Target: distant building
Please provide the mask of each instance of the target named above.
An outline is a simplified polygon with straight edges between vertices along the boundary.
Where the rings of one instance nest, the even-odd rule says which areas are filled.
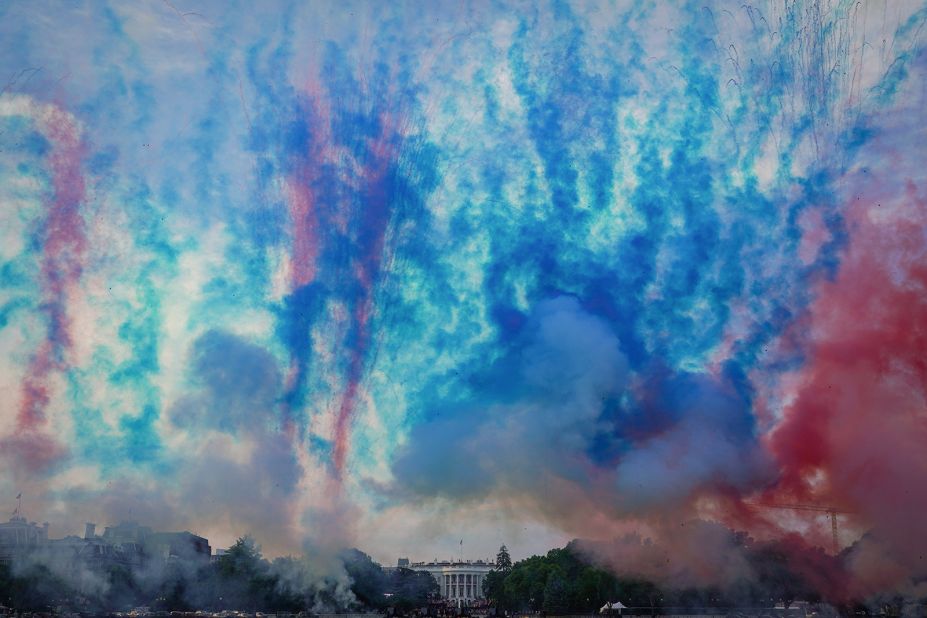
[[[150,534],[144,541],[144,546],[148,555],[166,561],[178,559],[183,560],[209,560],[211,555],[211,548],[207,539],[191,533],[186,531],[183,532],[162,532]]]
[[[16,514],[6,523],[0,523],[0,562],[9,562],[18,554],[30,551],[47,544],[48,540],[48,523],[44,523],[40,526],[33,522],[29,522],[22,516]]]
[[[52,560],[60,564],[84,565],[94,567],[117,565],[130,567],[139,566],[147,561],[206,561],[210,560],[211,548],[207,539],[189,532],[155,532],[149,527],[141,526],[135,522],[125,522],[105,528],[103,535],[97,535],[95,523],[86,523],[83,537],[73,535],[58,539],[48,539],[48,523],[40,526],[23,518],[17,511],[8,523],[0,523],[0,562],[10,562],[31,555],[41,559]]]
[[[126,521],[114,526],[107,526],[102,536],[106,541],[116,544],[123,544],[132,543],[141,545],[147,537],[153,533],[152,528],[141,526],[136,522]]]
[[[68,564],[74,569],[80,565],[95,568],[104,568],[115,565],[127,567],[139,566],[144,562],[145,557],[140,548],[133,545],[124,546],[108,543],[103,537],[84,534],[84,538],[72,535],[61,539],[51,539],[47,545],[35,554],[40,558],[50,559],[59,564]]]
[[[483,593],[482,586],[485,576],[495,568],[495,562],[488,560],[442,561],[409,563],[408,559],[399,559],[399,566],[417,571],[427,572],[435,579],[439,586],[441,597],[454,602],[459,605],[468,605],[485,598]]]
[[[186,560],[209,559],[212,551],[207,539],[186,531],[182,532],[155,532],[150,528],[131,521],[121,523],[115,526],[106,527],[102,539],[110,544],[117,545],[127,549],[132,546],[138,547],[147,557],[163,560],[180,559]]]

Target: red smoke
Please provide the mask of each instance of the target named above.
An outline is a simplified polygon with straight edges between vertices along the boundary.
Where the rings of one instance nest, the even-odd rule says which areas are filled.
[[[392,182],[398,154],[399,129],[390,114],[384,112],[377,117],[378,135],[367,137],[359,155],[338,142],[332,132],[333,110],[318,85],[313,83],[308,88],[308,112],[311,135],[305,151],[294,153],[297,162],[287,179],[288,201],[293,233],[290,255],[290,286],[294,291],[320,278],[350,283],[347,288],[352,290],[349,331],[351,335],[343,390],[338,400],[334,428],[332,458],[334,477],[340,482],[347,453],[351,426],[371,343],[370,320],[373,309],[375,289],[382,270],[387,232],[391,217]],[[319,272],[326,267],[320,260],[329,243],[347,244],[351,258],[345,272]],[[287,390],[292,391],[302,383],[304,370],[294,358],[288,377]],[[335,252],[342,252],[345,248],[335,246]]]
[[[309,142],[307,152],[298,153],[299,161],[286,179],[292,233],[290,282],[293,289],[309,284],[315,279],[320,246],[317,186],[320,180],[323,167],[330,162],[333,157],[330,151],[331,137],[327,125],[323,120],[328,115],[318,95],[318,86],[311,89],[313,96],[309,99],[311,106],[310,112],[313,137]]]
[[[873,531],[862,544],[878,543],[885,560],[877,583],[862,556],[869,550],[857,548],[853,564],[860,593],[872,593],[877,587],[902,585],[905,578],[927,573],[927,529],[922,522],[927,508],[927,336],[927,265],[925,261],[927,201],[923,190],[908,179],[902,197],[893,199],[891,187],[883,188],[866,175],[864,188],[847,212],[849,241],[835,280],[820,283],[810,314],[811,342],[795,400],[786,411],[783,422],[772,435],[771,447],[783,474],[774,492],[791,500],[820,502],[855,512],[860,524]],[[885,573],[893,573],[892,581],[885,581]]]
[[[43,430],[47,422],[46,411],[51,397],[49,379],[55,372],[66,371],[72,362],[69,357],[73,342],[72,317],[69,312],[70,301],[76,293],[82,272],[87,243],[80,208],[85,199],[85,184],[82,169],[84,149],[79,130],[71,116],[58,108],[50,106],[46,109],[39,128],[51,144],[48,165],[51,173],[52,191],[47,207],[41,267],[42,310],[47,320],[47,335],[33,355],[22,383],[16,435],[4,444],[26,468],[33,470],[46,468],[64,455],[65,447]]]
[[[319,231],[321,218],[318,189],[322,169],[332,157],[329,151],[330,136],[323,133],[327,126],[320,120],[324,116],[319,97],[313,96],[308,100],[311,106],[308,111],[315,136],[308,142],[306,151],[295,153],[293,168],[286,178],[286,193],[290,218],[291,240],[289,267],[289,288],[292,292],[310,284],[316,279],[321,241]],[[292,393],[303,386],[305,368],[297,356],[293,353],[286,379],[285,392]],[[296,427],[289,404],[284,405],[284,431],[291,441],[296,439]]]
[[[779,423],[765,441],[780,474],[760,498],[759,503],[824,505],[848,513],[840,516],[842,553],[830,556],[821,547],[830,547],[827,514],[765,508],[737,493],[692,496],[693,516],[706,515],[765,540],[746,546],[761,556],[765,548],[784,555],[790,570],[826,599],[842,603],[886,592],[918,596],[917,583],[927,577],[927,527],[922,522],[927,509],[927,231],[927,189],[906,178],[897,184],[885,180],[903,173],[896,167],[875,172],[867,169],[844,180],[858,189],[844,211],[848,235],[835,278],[814,283],[814,302],[783,336],[791,340],[804,339],[804,363],[797,375],[783,381],[783,389],[792,395]],[[656,512],[650,518],[657,540],[652,546],[633,536],[589,550],[619,572],[630,572],[679,585],[724,583],[758,568],[755,559],[745,567],[743,549],[713,527],[680,525],[689,509],[676,509],[677,522]],[[801,536],[784,531],[783,518],[816,519],[815,532]],[[846,525],[868,532],[860,539],[850,538]]]
[[[370,319],[373,307],[375,286],[379,277],[383,261],[386,235],[390,220],[391,176],[394,170],[397,156],[396,131],[390,116],[384,113],[380,118],[380,133],[368,146],[368,159],[364,164],[360,175],[361,191],[360,226],[364,231],[364,241],[360,246],[361,253],[356,261],[355,275],[361,292],[353,311],[355,334],[348,371],[346,388],[343,393],[336,420],[333,459],[336,478],[342,477],[358,393],[370,344]]]

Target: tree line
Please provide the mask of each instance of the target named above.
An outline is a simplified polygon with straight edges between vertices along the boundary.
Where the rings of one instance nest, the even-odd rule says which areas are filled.
[[[122,611],[145,605],[154,611],[235,610],[254,612],[326,612],[374,610],[404,614],[423,607],[438,596],[439,586],[429,573],[402,568],[385,569],[360,550],[350,549],[326,558],[309,554],[266,560],[251,537],[242,537],[223,555],[210,562],[172,561],[135,568],[115,565],[80,568],[29,560],[0,565],[0,604],[23,611],[47,611],[54,608],[91,613]],[[504,545],[497,555],[496,568],[484,578],[483,593],[497,613],[538,612],[553,614],[594,613],[607,602],[618,601],[634,609],[626,613],[655,615],[679,608],[719,608],[788,606],[796,600],[820,603],[819,613],[899,615],[910,600],[897,595],[877,595],[864,599],[833,598],[820,585],[827,578],[839,582],[841,558],[816,549],[796,560],[796,550],[778,542],[756,543],[741,539],[745,568],[742,577],[722,585],[696,586],[652,581],[640,576],[621,575],[599,563],[574,540],[566,546],[513,563]],[[919,599],[919,615],[925,615],[925,599]]]
[[[741,578],[722,585],[696,586],[651,581],[643,577],[617,575],[611,570],[597,564],[573,541],[563,548],[553,549],[542,556],[533,556],[513,564],[504,545],[498,553],[496,569],[484,578],[483,593],[498,611],[508,613],[541,612],[549,614],[594,614],[607,603],[619,601],[632,609],[624,614],[653,614],[710,608],[769,608],[781,603],[787,607],[800,600],[814,604],[820,615],[853,615],[864,614],[899,615],[905,602],[902,597],[878,595],[863,599],[829,597],[796,565],[795,553],[779,542],[755,543],[742,540],[745,568]],[[806,555],[803,560],[812,565],[816,575],[825,576],[839,566],[839,558],[825,555],[822,550],[816,550],[813,561]],[[924,607],[922,598],[920,615],[924,615]]]
[[[384,570],[366,554],[356,549],[350,549],[321,565],[311,556],[278,558],[270,561],[262,556],[259,548],[251,538],[243,537],[213,562],[174,561],[132,569],[119,565],[111,565],[98,569],[57,568],[52,564],[29,560],[11,564],[0,563],[0,604],[22,611],[45,611],[61,608],[71,611],[92,612],[122,611],[146,605],[153,611],[236,610],[253,612],[348,611],[361,609],[392,610],[399,613],[422,606],[438,591],[438,585],[429,574],[405,569]]]
[[[521,612],[542,611],[553,614],[594,613],[607,602],[621,599],[624,604],[658,608],[662,606],[662,591],[652,583],[641,579],[619,578],[602,568],[589,564],[571,544],[564,548],[552,549],[544,556],[534,556],[512,564],[507,548],[503,544],[497,556],[497,567],[484,578],[483,591],[486,598],[499,610],[509,612]]]

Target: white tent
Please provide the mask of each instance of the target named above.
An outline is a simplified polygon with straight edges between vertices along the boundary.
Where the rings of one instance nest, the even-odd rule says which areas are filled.
[[[607,602],[599,611],[600,614],[604,614],[609,613],[614,610],[618,610],[619,615],[621,614],[621,610],[628,607],[618,601],[616,602]]]

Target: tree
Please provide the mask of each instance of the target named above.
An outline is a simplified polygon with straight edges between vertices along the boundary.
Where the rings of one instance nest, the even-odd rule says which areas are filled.
[[[351,549],[342,553],[342,559],[347,573],[352,581],[351,589],[358,601],[365,606],[371,608],[382,608],[387,604],[384,595],[387,585],[387,579],[380,565],[376,563],[366,554],[357,549]]]
[[[564,613],[570,609],[570,602],[567,582],[563,574],[560,570],[555,568],[549,574],[543,592],[543,610],[548,613]]]
[[[755,574],[755,579],[760,597],[759,602],[774,604],[780,600],[787,609],[795,599],[812,597],[814,592],[804,577],[792,567],[790,556],[801,556],[807,554],[794,547],[790,548],[784,542],[773,542],[753,545],[747,553],[747,557]]]
[[[663,592],[654,583],[644,579],[630,578],[623,578],[618,580],[617,585],[617,593],[620,597],[620,600],[630,606],[649,607],[651,616],[656,615],[657,611],[663,606]]]
[[[190,611],[194,609],[186,597],[190,587],[186,571],[176,564],[167,564],[160,575],[160,581],[151,605],[158,611]]]
[[[496,567],[503,571],[509,571],[512,567],[512,561],[506,546],[503,544],[500,548],[496,560]]]
[[[14,574],[7,564],[0,563],[0,602],[19,610],[49,612],[54,606],[68,602],[72,597],[76,596],[76,591],[66,582],[50,570],[46,565],[37,563],[26,566]]]
[[[390,605],[394,607],[401,613],[406,613],[413,609],[425,606],[431,596],[439,592],[438,582],[428,573],[423,571],[416,571],[405,568],[398,568],[393,571],[389,580]]]
[[[505,585],[506,573],[499,570],[493,570],[484,577],[482,585],[483,596],[492,603],[494,607],[500,610],[505,610],[510,608],[510,604],[505,594]]]
[[[109,566],[106,572],[108,586],[102,602],[103,608],[112,608],[129,609],[135,604],[139,597],[139,589],[132,570],[123,566]]]
[[[218,585],[217,589],[218,605],[221,609],[240,609],[253,611],[265,609],[267,602],[265,593],[272,592],[276,583],[275,578],[268,578],[268,563],[261,557],[260,549],[251,537],[246,536],[241,538],[221,556],[217,562]]]
[[[547,557],[537,556],[532,557],[519,562],[512,567],[506,575],[504,582],[504,594],[513,609],[537,611],[541,609],[548,574],[552,567],[551,561]]]
[[[577,608],[585,612],[594,612],[606,602],[614,600],[617,586],[617,582],[611,574],[591,566],[587,566],[580,571],[574,583],[574,592]]]
[[[262,570],[262,559],[260,548],[251,536],[245,536],[238,539],[235,544],[226,551],[217,561],[219,573],[225,576],[243,575],[249,577]]]

